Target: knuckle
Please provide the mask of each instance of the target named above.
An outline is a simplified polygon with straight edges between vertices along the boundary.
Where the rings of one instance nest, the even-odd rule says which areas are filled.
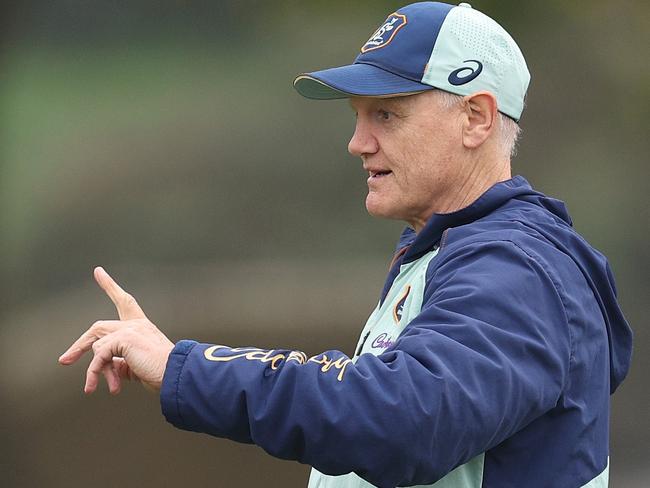
[[[122,304],[127,307],[135,305],[137,303],[134,297],[130,294],[125,292],[123,296],[122,297]]]
[[[88,368],[88,373],[93,375],[97,375],[101,373],[102,367],[101,363],[94,361],[92,362],[91,362]]]

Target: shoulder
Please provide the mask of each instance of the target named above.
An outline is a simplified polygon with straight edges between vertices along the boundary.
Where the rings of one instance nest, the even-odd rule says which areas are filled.
[[[479,219],[464,225],[447,229],[443,234],[440,244],[439,259],[436,264],[440,265],[447,259],[463,254],[481,255],[480,251],[486,252],[498,250],[516,259],[532,259],[553,273],[554,269],[564,266],[574,266],[573,261],[564,248],[560,250],[549,236],[562,236],[571,235],[580,238],[570,225],[544,209],[525,202],[512,202]]]
[[[451,276],[462,274],[464,280],[475,280],[483,286],[498,287],[505,282],[523,285],[523,280],[530,280],[532,273],[539,276],[538,282],[551,284],[560,297],[566,296],[567,281],[584,284],[573,259],[566,249],[560,249],[548,235],[564,236],[570,234],[577,235],[570,225],[557,219],[554,215],[534,205],[519,204],[505,206],[476,221],[446,230],[443,235],[437,257],[431,261],[427,270],[427,280],[433,289]]]

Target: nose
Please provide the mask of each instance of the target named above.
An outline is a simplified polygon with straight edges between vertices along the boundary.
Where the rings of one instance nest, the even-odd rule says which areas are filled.
[[[360,157],[367,155],[376,153],[379,147],[377,139],[373,135],[368,123],[362,118],[361,114],[358,114],[354,133],[348,144],[348,152],[352,155]]]

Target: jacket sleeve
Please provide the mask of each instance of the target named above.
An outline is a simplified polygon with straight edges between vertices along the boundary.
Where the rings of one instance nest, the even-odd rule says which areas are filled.
[[[309,358],[299,351],[234,348],[180,341],[169,356],[161,393],[162,410],[168,421],[177,427],[258,445],[274,456],[310,464],[323,473],[335,475],[352,471],[378,487],[432,483],[456,467],[504,440],[556,405],[562,390],[569,364],[571,346],[567,322],[559,292],[543,266],[510,241],[476,243],[456,250],[441,252],[430,269],[422,311],[406,328],[390,349],[378,356],[363,353],[354,364],[341,352],[331,351]]]

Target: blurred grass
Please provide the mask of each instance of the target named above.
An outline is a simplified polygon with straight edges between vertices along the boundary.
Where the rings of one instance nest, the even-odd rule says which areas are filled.
[[[339,104],[320,105],[313,114],[311,105],[294,94],[289,81],[300,71],[296,60],[282,64],[283,56],[269,70],[268,55],[280,47],[232,52],[229,45],[220,50],[192,44],[154,43],[119,49],[18,49],[10,55],[11,75],[4,86],[8,102],[4,106],[9,123],[2,183],[2,219],[6,234],[2,262],[19,282],[25,276],[17,266],[47,264],[34,262],[44,258],[52,271],[52,257],[68,253],[71,245],[83,254],[84,246],[75,245],[74,240],[100,245],[105,240],[103,254],[111,260],[111,249],[124,259],[200,259],[218,256],[243,259],[257,252],[259,232],[269,234],[283,222],[296,232],[317,232],[317,216],[353,207],[356,220],[367,220],[362,204],[362,181],[359,164],[346,159],[344,142],[353,123],[348,110]],[[121,254],[109,240],[125,228],[135,233],[145,252],[129,247]],[[280,231],[265,241],[264,252],[287,254],[295,239]],[[331,188],[322,180],[357,181],[353,194],[329,198]],[[331,231],[327,240],[316,241],[317,252],[327,252],[340,233]],[[242,231],[236,245],[218,238],[234,227]],[[321,138],[320,147],[305,144],[316,132]],[[310,109],[312,125],[305,125],[300,113]],[[334,115],[345,124],[323,124]],[[270,202],[273,215],[264,215],[265,205]],[[309,161],[325,157],[327,166]],[[328,134],[340,144],[324,143]],[[61,283],[61,273],[54,272],[55,281]],[[291,148],[278,154],[278,147]],[[310,253],[311,245],[301,250]]]

